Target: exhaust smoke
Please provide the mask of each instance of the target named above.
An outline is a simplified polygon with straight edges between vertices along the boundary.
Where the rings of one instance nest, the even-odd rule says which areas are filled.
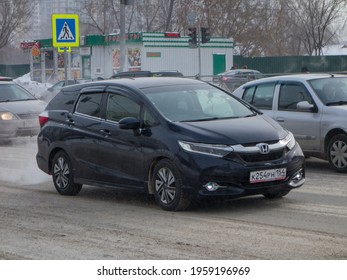
[[[51,177],[43,172],[37,167],[36,160],[37,146],[36,141],[36,137],[23,137],[18,139],[4,140],[0,141],[0,184],[2,183],[21,186],[26,185],[33,185],[45,182],[51,182]]]

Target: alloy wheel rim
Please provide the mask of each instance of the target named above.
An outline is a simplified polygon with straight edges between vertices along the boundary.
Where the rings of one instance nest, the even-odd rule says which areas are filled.
[[[175,182],[175,178],[171,170],[167,168],[162,168],[158,171],[155,182],[155,187],[158,195],[159,195],[161,202],[165,204],[169,204],[175,199],[176,191]]]
[[[332,163],[338,168],[345,168],[347,165],[347,145],[345,142],[341,141],[335,141],[331,147],[330,155]]]
[[[68,186],[70,177],[69,167],[67,163],[64,158],[61,157],[60,156],[54,165],[54,176],[56,185],[61,189],[65,189]]]

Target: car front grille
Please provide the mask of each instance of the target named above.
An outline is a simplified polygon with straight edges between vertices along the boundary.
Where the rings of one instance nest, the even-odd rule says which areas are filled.
[[[241,162],[246,163],[270,162],[279,160],[284,157],[287,150],[286,146],[279,141],[273,141],[266,143],[253,143],[249,144],[237,145],[232,146],[233,151],[228,154],[223,158]],[[264,153],[261,152],[259,145],[268,145],[268,151]]]
[[[243,161],[248,162],[259,162],[268,161],[272,161],[280,159],[283,155],[283,148],[282,150],[270,152],[269,154],[259,154],[261,153],[251,154],[246,153],[244,154],[238,154],[238,155]]]

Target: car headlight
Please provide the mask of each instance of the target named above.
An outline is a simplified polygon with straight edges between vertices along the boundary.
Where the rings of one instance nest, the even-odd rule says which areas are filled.
[[[191,152],[208,155],[218,157],[223,157],[233,151],[233,148],[227,145],[212,144],[196,143],[184,141],[178,141],[179,144],[182,149],[186,151]]]
[[[288,132],[287,136],[283,139],[281,141],[282,144],[286,146],[287,146],[288,149],[291,150],[294,148],[296,141],[293,134],[290,132]]]
[[[17,117],[13,114],[10,112],[0,112],[0,120],[4,120],[5,121],[17,119]]]

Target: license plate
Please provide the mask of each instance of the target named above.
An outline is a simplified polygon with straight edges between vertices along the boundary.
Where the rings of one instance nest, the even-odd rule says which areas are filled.
[[[254,183],[265,182],[271,181],[284,180],[286,176],[286,168],[280,168],[278,169],[272,169],[255,171],[250,173],[250,183]]]

